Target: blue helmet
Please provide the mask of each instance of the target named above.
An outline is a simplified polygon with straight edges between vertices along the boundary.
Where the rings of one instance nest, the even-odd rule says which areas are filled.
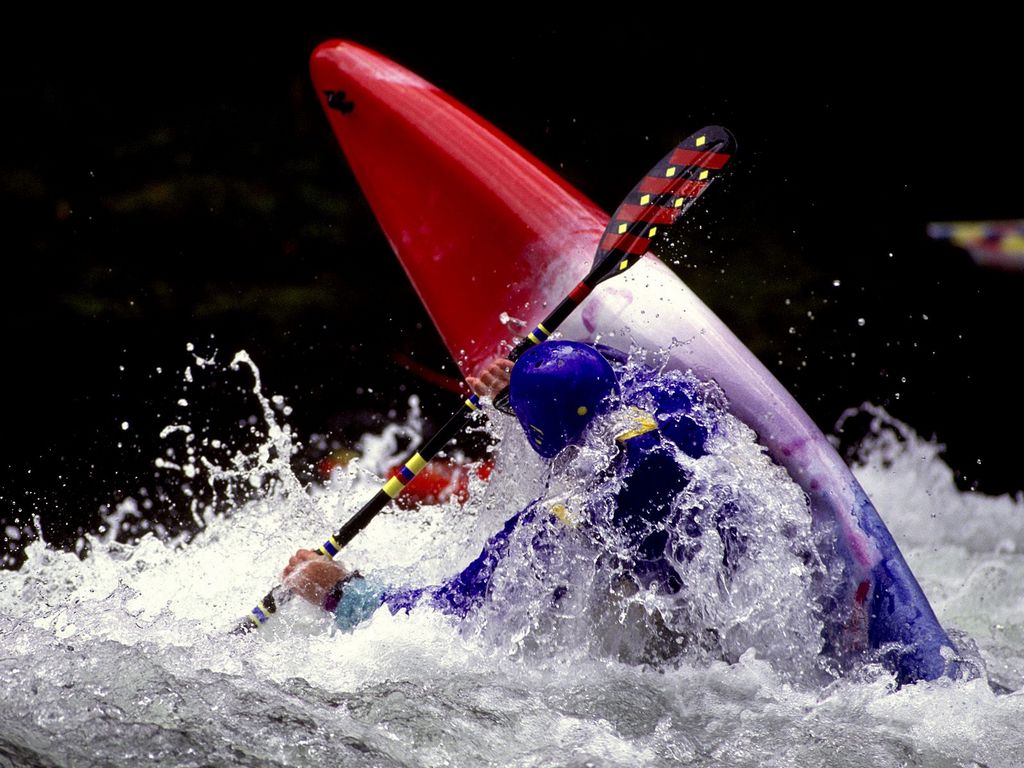
[[[581,436],[594,417],[606,408],[611,395],[618,393],[617,379],[608,361],[593,347],[582,343],[566,341],[550,341],[532,347],[517,361],[511,373],[510,386],[510,404],[521,424],[532,447],[543,457],[550,458]]]

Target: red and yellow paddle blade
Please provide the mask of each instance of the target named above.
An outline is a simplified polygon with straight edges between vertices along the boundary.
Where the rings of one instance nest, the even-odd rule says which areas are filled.
[[[707,126],[681,142],[647,173],[624,199],[607,226],[593,261],[592,270],[606,261],[608,267],[599,280],[604,280],[628,268],[649,250],[653,241],[685,213],[719,176],[736,150],[735,139],[728,130],[720,126]]]

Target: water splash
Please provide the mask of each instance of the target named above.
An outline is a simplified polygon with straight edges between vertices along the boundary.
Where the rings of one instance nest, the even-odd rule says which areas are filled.
[[[693,478],[664,517],[643,534],[664,534],[666,558],[683,577],[683,587],[673,595],[639,584],[629,576],[633,545],[612,519],[623,480],[619,473],[607,471],[616,457],[614,436],[623,431],[624,408],[597,420],[583,444],[562,452],[542,494],[570,510],[590,510],[593,524],[567,533],[563,522],[544,516],[520,525],[510,540],[510,551],[494,571],[491,602],[467,621],[470,628],[513,653],[541,651],[566,657],[579,652],[636,663],[686,659],[694,663],[722,659],[734,661],[751,648],[777,665],[790,680],[819,676],[823,626],[820,603],[827,579],[805,497],[755,442],[753,432],[723,411],[720,390],[674,370],[661,376],[694,394],[694,418],[711,433],[707,454],[695,460],[678,450],[675,457],[680,472]],[[621,377],[625,392],[640,366],[634,364]],[[532,455],[519,455],[519,467],[538,463]],[[522,440],[506,435],[503,450]]]
[[[604,644],[593,642],[594,605],[582,601],[565,617],[530,611],[468,626],[423,607],[393,616],[383,609],[349,635],[337,636],[318,612],[295,601],[258,635],[238,638],[222,633],[266,589],[297,544],[318,542],[379,487],[381,467],[404,441],[420,439],[418,404],[399,431],[363,438],[364,461],[337,473],[325,488],[304,488],[288,466],[295,442],[273,397],[266,397],[251,360],[235,358],[254,377],[251,395],[259,406],[259,446],[241,456],[190,429],[168,433],[185,447],[177,464],[194,484],[215,483],[217,500],[198,504],[196,530],[171,536],[157,528],[123,541],[146,510],[130,502],[112,510],[103,530],[90,534],[80,556],[48,547],[36,531],[21,570],[0,572],[0,686],[0,764],[309,765],[567,764],[626,765],[826,765],[877,766],[1021,765],[1018,728],[1024,714],[1024,697],[994,695],[983,680],[918,684],[892,694],[891,677],[879,669],[823,685],[801,684],[790,673],[814,653],[815,606],[783,598],[815,592],[815,565],[802,562],[807,504],[739,424],[725,421],[715,449],[691,465],[695,477],[686,506],[726,496],[783,523],[750,532],[774,579],[743,581],[732,601],[716,601],[718,559],[712,545],[684,604],[624,593],[615,609],[595,618],[612,623],[625,614],[628,630]],[[970,633],[995,678],[1014,687],[1024,679],[1024,562],[1021,500],[959,493],[935,446],[876,409],[877,429],[866,441],[857,475],[877,502],[944,623]],[[454,502],[382,514],[344,555],[361,569],[416,583],[434,583],[461,567],[508,515],[543,492],[547,478],[511,419],[498,416],[491,427],[504,437],[490,484],[476,481],[464,508]],[[692,643],[669,664],[627,664],[618,655],[639,628],[657,638],[655,619],[679,629],[688,604],[720,632],[714,642]],[[564,571],[584,586],[595,577],[594,552],[583,544],[565,552]],[[576,471],[595,466],[602,456],[580,454]],[[524,547],[519,567],[531,563]]]
[[[964,631],[976,642],[991,679],[1016,691],[1024,688],[1024,559],[1024,497],[992,496],[957,489],[953,472],[941,459],[942,445],[923,439],[908,425],[890,416],[883,409],[867,404],[844,415],[844,420],[863,414],[870,419],[868,432],[861,445],[854,473],[881,510],[885,510],[887,522],[914,573],[918,576],[943,624]]]

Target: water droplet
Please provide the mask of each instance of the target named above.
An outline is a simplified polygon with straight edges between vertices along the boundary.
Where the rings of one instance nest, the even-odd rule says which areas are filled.
[[[125,421],[123,421],[120,426],[123,431],[127,431],[129,428],[129,422]]]
[[[858,318],[857,322],[858,326],[863,327],[865,326],[866,322],[865,318]]]
[[[841,283],[842,282],[838,279],[834,279],[831,284],[835,287],[840,287]]]

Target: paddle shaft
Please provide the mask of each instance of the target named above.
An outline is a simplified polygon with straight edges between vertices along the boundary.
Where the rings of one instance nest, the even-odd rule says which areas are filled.
[[[374,519],[404,487],[460,430],[471,415],[480,409],[478,396],[474,395],[465,399],[461,407],[448,420],[405,464],[396,476],[390,480],[333,535],[317,549],[320,553],[332,558]],[[509,354],[509,359],[514,362],[531,347],[546,340],[579,305],[607,275],[609,268],[622,259],[625,254],[612,249],[594,266],[588,274],[545,318],[527,337],[523,338]],[[285,603],[289,600],[291,594],[282,585],[276,585],[239,624],[234,631],[245,632],[259,627]],[[507,399],[507,388],[495,398]]]
[[[318,552],[332,558],[374,519],[404,487],[463,427],[468,417],[480,409],[478,397],[474,395],[465,400],[463,404],[433,436],[407,461],[398,475],[390,480],[331,537],[318,548]],[[609,272],[614,265],[621,262],[626,254],[614,249],[606,254],[577,285],[544,319],[528,336],[520,340],[509,354],[508,359],[515,362],[530,348],[545,341],[594,289],[602,281],[625,269]],[[292,594],[277,584],[236,627],[235,632],[244,632],[260,627]],[[508,398],[508,388],[495,395],[496,406],[504,408]],[[403,475],[409,478],[404,482],[399,480]]]

